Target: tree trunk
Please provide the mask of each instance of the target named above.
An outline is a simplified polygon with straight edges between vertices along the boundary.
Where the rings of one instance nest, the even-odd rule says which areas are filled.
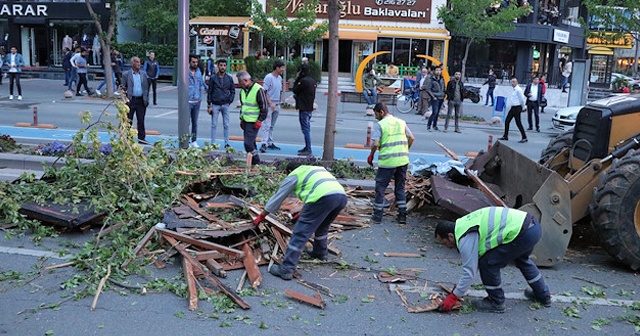
[[[470,47],[474,39],[472,38],[467,38],[465,48],[464,56],[461,62],[461,77],[466,80],[466,62],[467,60]]]
[[[337,111],[337,92],[338,70],[338,52],[339,8],[338,0],[328,0],[328,17],[329,23],[328,32],[329,36],[328,79],[328,95],[327,110],[324,139],[324,148],[322,160],[326,162],[333,161],[334,157],[336,119]]]
[[[111,53],[111,43],[115,30],[117,19],[117,5],[115,0],[110,0],[110,10],[109,25],[106,32],[104,31],[100,21],[100,17],[95,12],[92,7],[90,0],[85,0],[86,5],[91,17],[93,18],[95,24],[101,47],[102,56],[102,60],[104,67],[104,73],[106,81],[107,91],[107,96],[112,97],[114,92],[113,87],[112,75],[113,71],[111,64],[110,51]]]

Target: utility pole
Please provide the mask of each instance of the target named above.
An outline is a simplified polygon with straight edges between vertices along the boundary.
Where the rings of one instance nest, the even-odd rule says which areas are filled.
[[[178,5],[178,54],[177,69],[178,109],[178,135],[179,147],[184,149],[188,148],[188,143],[190,139],[188,136],[189,132],[190,116],[188,101],[188,80],[187,65],[189,61],[189,52],[190,48],[189,39],[189,0],[179,0]]]

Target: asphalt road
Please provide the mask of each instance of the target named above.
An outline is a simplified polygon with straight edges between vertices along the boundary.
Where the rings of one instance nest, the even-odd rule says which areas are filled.
[[[6,133],[26,141],[44,142],[69,139],[72,132],[83,127],[77,113],[88,109],[96,119],[104,110],[110,114],[102,120],[115,120],[115,107],[106,100],[86,97],[63,98],[64,87],[60,81],[40,79],[26,79],[22,81],[24,101],[8,100],[7,84],[1,87],[0,104],[0,133]],[[444,160],[444,152],[435,144],[434,139],[441,142],[460,156],[487,148],[490,134],[495,142],[503,133],[503,126],[468,122],[461,123],[462,134],[452,133],[453,125],[448,133],[427,131],[424,117],[413,114],[398,114],[392,106],[392,113],[407,121],[417,140],[411,150],[413,161],[422,154],[434,160]],[[365,115],[365,104],[339,103],[335,135],[335,157],[365,161],[369,150],[343,149],[346,144],[365,144],[368,124],[376,121],[374,117]],[[148,136],[152,142],[162,138],[177,139],[178,112],[176,87],[160,84],[157,106],[150,105],[147,110],[146,129],[160,131],[161,137]],[[298,113],[294,110],[282,110],[274,131],[275,142],[283,150],[267,152],[278,155],[295,155],[304,144],[298,121]],[[528,132],[529,143],[517,144],[520,136],[512,121],[509,145],[530,158],[537,159],[552,137],[558,133],[551,130],[551,118],[555,109],[549,107],[546,114],[541,114],[541,133]],[[312,118],[312,142],[314,155],[321,158],[324,135],[327,99],[326,94],[318,93],[316,101],[318,108]],[[202,104],[198,122],[198,141],[201,145],[211,139],[211,118],[206,112],[206,104]],[[463,109],[464,115],[475,116],[490,120],[492,108],[465,101]],[[34,105],[38,111],[38,123],[53,124],[58,127],[58,131],[12,128],[17,123],[32,123]],[[238,125],[239,110],[233,103],[230,119],[230,135],[241,137],[242,133]],[[222,133],[222,121],[220,116],[216,142],[221,143]],[[236,140],[231,146],[243,151],[242,143]],[[99,82],[95,81],[89,85],[96,88]],[[443,121],[439,120],[439,127],[443,130]]]

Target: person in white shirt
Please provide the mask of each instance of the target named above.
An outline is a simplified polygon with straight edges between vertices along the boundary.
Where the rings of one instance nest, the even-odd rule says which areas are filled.
[[[81,54],[81,48],[76,46],[74,55],[72,56],[70,60],[71,68],[71,75],[69,83],[68,90],[73,91],[73,82],[77,83],[78,81],[78,76],[76,62],[77,58],[82,57]]]
[[[526,107],[526,99],[524,95],[523,91],[518,85],[518,80],[515,78],[511,78],[511,85],[513,89],[507,99],[505,108],[508,113],[505,122],[505,128],[503,137],[498,140],[508,141],[509,128],[511,120],[515,119],[517,126],[521,134],[522,138],[518,143],[526,143],[528,140],[524,129],[521,120],[521,114]]]
[[[532,79],[532,82],[527,85],[524,94],[527,98],[527,108],[528,130],[533,130],[532,116],[535,117],[535,123],[536,131],[540,133],[539,111],[543,95],[543,85],[537,76]]]

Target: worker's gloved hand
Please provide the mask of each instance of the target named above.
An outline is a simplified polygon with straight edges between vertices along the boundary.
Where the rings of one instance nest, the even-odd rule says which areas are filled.
[[[367,159],[368,164],[372,166],[373,166],[373,156],[375,155],[371,154],[370,154]]]
[[[254,125],[255,130],[256,129],[260,129],[262,125],[262,122],[260,121],[256,121]]]
[[[445,299],[440,306],[441,310],[446,312],[451,311],[454,305],[458,302],[458,298],[455,294],[451,293]]]
[[[297,214],[292,217],[292,222],[296,222],[299,219],[301,212],[298,212]]]
[[[260,215],[253,220],[253,225],[256,226],[260,224],[263,220],[265,220],[266,217],[267,216],[261,213]]]

